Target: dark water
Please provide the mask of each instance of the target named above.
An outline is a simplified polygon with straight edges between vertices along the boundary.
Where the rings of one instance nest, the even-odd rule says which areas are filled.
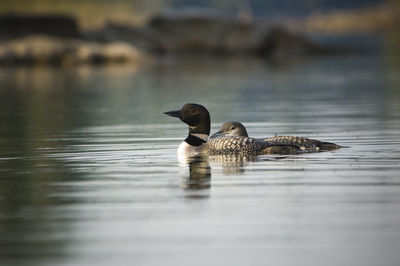
[[[0,265],[309,265],[400,265],[400,67],[389,56],[383,54],[311,58],[293,62],[268,63],[263,61],[245,59],[219,60],[203,58],[168,60],[162,64],[138,70],[132,67],[77,68],[73,69],[28,68],[0,69]],[[187,133],[187,126],[161,112],[181,107],[185,102],[196,102],[206,105],[211,114],[214,132],[224,121],[239,120],[246,125],[251,136],[260,137],[282,134],[306,136],[334,142],[350,147],[336,151],[285,156],[266,155],[255,158],[214,157],[207,161],[193,161],[188,165],[178,163],[175,150]]]

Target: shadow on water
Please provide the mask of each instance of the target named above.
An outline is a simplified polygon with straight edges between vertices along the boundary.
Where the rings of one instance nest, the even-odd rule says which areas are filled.
[[[64,210],[64,206],[75,204],[79,201],[68,200],[56,196],[59,191],[58,187],[53,185],[56,182],[61,182],[72,179],[72,175],[63,165],[28,152],[16,154],[12,154],[14,158],[10,158],[1,161],[0,212],[0,232],[1,237],[0,252],[0,265],[15,265],[16,261],[23,263],[27,261],[35,265],[59,259],[67,256],[66,252],[71,242],[69,235],[72,230],[72,226],[77,217],[72,210]]]
[[[57,143],[48,142],[43,138],[46,132],[59,132],[65,130],[64,123],[68,124],[68,120],[59,121],[47,113],[58,113],[64,117],[64,110],[60,110],[61,106],[51,102],[51,95],[45,95],[41,92],[19,90],[13,86],[8,87],[4,86],[0,91],[0,110],[1,114],[0,123],[0,231],[1,238],[0,251],[0,265],[10,265],[17,261],[25,262],[29,260],[34,264],[38,265],[45,260],[62,257],[70,241],[66,238],[71,224],[74,219],[61,221],[54,212],[57,207],[63,206],[66,202],[54,196],[58,189],[51,184],[58,181],[69,180],[71,175],[62,163],[47,159],[44,155],[44,149],[54,147]],[[63,227],[62,233],[58,230]],[[44,105],[39,103],[49,103]]]

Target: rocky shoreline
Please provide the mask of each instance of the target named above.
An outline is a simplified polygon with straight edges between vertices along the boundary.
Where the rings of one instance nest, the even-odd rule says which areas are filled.
[[[79,31],[76,20],[66,16],[6,16],[0,17],[0,64],[4,65],[27,64],[51,64],[64,65],[87,64],[125,63],[137,63],[148,57],[166,54],[172,55],[183,54],[205,54],[219,56],[226,56],[245,55],[269,58],[337,52],[338,49],[317,45],[305,37],[291,32],[281,26],[245,22],[233,17],[215,11],[197,11],[181,12],[168,11],[155,16],[146,24],[140,27],[114,24],[108,24],[101,29],[94,31]]]
[[[29,36],[6,41],[0,43],[0,65],[27,65],[46,64],[66,66],[82,64],[128,63],[134,63],[143,60],[143,54],[138,51],[135,47],[126,43],[112,42],[114,43],[103,43],[89,42],[81,40],[65,38],[53,37],[42,35],[29,35]]]

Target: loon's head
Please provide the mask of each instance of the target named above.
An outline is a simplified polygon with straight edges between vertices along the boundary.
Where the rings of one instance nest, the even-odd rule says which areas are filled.
[[[164,114],[174,117],[178,118],[185,123],[189,125],[189,134],[204,134],[208,136],[210,133],[210,126],[211,122],[209,113],[207,109],[203,106],[198,104],[192,103],[186,103],[180,110],[164,112]]]
[[[239,136],[248,137],[248,134],[245,127],[239,122],[233,121],[231,122],[226,122],[222,125],[221,129],[210,137],[211,138],[219,137],[224,136]]]

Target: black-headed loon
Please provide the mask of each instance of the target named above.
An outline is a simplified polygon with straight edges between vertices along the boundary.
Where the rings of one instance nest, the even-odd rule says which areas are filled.
[[[258,139],[240,135],[230,135],[212,138],[208,140],[211,122],[208,110],[202,105],[191,103],[187,103],[180,110],[165,112],[164,114],[178,118],[185,123],[189,125],[189,132],[188,136],[180,145],[177,150],[178,154],[187,156],[204,154],[208,155],[227,154],[252,154],[254,155],[276,153],[285,153],[303,150],[303,146],[289,138],[283,139],[278,138]]]

